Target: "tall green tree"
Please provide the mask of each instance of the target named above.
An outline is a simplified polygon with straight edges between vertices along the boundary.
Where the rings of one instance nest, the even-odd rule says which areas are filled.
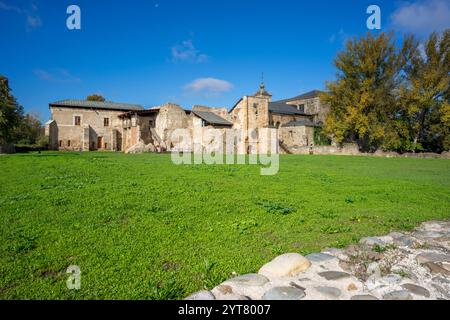
[[[361,149],[368,151],[375,150],[383,144],[384,138],[389,134],[389,128],[385,125],[395,116],[396,91],[401,80],[400,73],[404,61],[403,57],[407,56],[408,48],[398,51],[392,39],[392,34],[381,33],[377,37],[369,33],[365,37],[355,38],[347,42],[345,51],[339,53],[335,61],[335,65],[338,69],[337,80],[327,84],[328,92],[321,97],[330,107],[330,113],[324,125],[324,131],[332,136],[335,141],[340,143],[348,141],[357,142]]]
[[[31,145],[37,144],[43,135],[44,128],[43,128],[38,116],[34,114],[27,113],[26,115],[22,117],[20,122],[18,126],[16,127],[13,139],[13,142],[20,144]]]
[[[436,33],[432,33],[424,45],[422,50],[416,50],[410,64],[405,69],[407,83],[401,86],[400,91],[400,105],[399,112],[402,120],[406,126],[409,143],[411,151],[420,151],[422,150],[439,152],[450,149],[450,107],[449,103],[450,71],[450,28],[440,36]]]
[[[8,142],[12,141],[15,128],[19,125],[21,118],[23,114],[23,108],[17,103],[16,98],[12,95],[7,78],[1,75],[0,76],[0,143]]]
[[[95,101],[104,102],[105,100],[106,99],[102,96],[98,94],[94,94],[87,96],[86,100],[91,101]]]

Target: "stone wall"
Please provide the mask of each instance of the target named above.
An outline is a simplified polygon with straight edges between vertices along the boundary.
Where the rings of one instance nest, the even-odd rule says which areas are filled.
[[[302,99],[288,102],[288,104],[296,105],[300,105],[303,104],[305,108],[304,111],[308,114],[315,114],[317,115],[314,120],[315,123],[324,123],[327,115],[328,115],[330,109],[328,105],[325,104],[320,101],[320,97],[314,97],[316,98],[308,99]]]
[[[311,119],[312,121],[311,116],[295,115],[288,115],[272,113],[270,115],[270,124],[274,126],[275,127],[280,127],[290,122],[295,121],[307,120]]]
[[[49,120],[45,125],[45,135],[48,139],[48,149],[51,150],[58,150],[58,129],[56,121],[52,120]]]
[[[122,122],[118,116],[124,111],[106,110],[94,110],[79,108],[51,107],[52,120],[56,123],[56,128],[51,129],[49,123],[49,138],[52,139],[51,145],[54,150],[110,150],[117,150],[117,145],[113,139],[113,129],[121,130]],[[81,121],[80,125],[75,125],[75,117],[80,116]],[[85,126],[89,126],[89,139],[87,139]],[[108,127],[104,125],[105,117],[109,119]],[[101,136],[102,145],[97,145]],[[55,140],[55,134],[57,137]]]
[[[294,154],[306,154],[329,155],[364,155],[359,150],[358,146],[354,144],[345,144],[341,147],[335,146],[310,146],[306,145],[297,147],[290,148],[290,151]]]
[[[288,253],[277,257],[260,268],[258,273],[237,275],[209,290],[202,290],[191,295],[185,300],[358,300],[450,300],[450,221],[432,221],[423,224],[412,232],[392,232],[384,236],[362,238],[359,242],[344,249],[331,248],[304,256],[298,253]]]
[[[314,127],[302,126],[298,126],[294,127],[280,127],[279,132],[279,139],[287,146],[292,149],[298,148],[301,150],[302,146],[306,150],[309,145],[314,144]]]
[[[340,147],[338,146],[313,146],[293,147],[289,150],[294,154],[304,154],[327,155],[338,155],[361,156],[367,156],[390,157],[401,157],[424,158],[439,158],[450,159],[450,152],[445,152],[441,154],[433,153],[405,153],[401,154],[396,152],[387,152],[379,150],[374,153],[368,153],[360,152],[358,146],[355,144],[348,143]]]
[[[171,136],[174,130],[182,128],[188,128],[192,127],[192,119],[187,115],[185,110],[176,104],[168,103],[161,107],[157,116],[155,126],[155,130],[158,135],[164,143],[167,150],[169,151],[175,143],[171,141]]]

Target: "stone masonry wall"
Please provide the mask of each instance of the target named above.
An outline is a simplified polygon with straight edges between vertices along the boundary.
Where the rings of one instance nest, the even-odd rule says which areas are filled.
[[[124,111],[106,110],[94,110],[79,108],[71,108],[51,107],[52,120],[56,122],[57,128],[57,150],[86,150],[86,144],[90,145],[88,150],[96,150],[98,147],[98,137],[102,137],[103,144],[99,149],[110,150],[115,150],[115,146],[113,142],[112,129],[122,129],[122,124],[121,120],[118,116]],[[84,128],[86,124],[91,127],[89,134],[89,143],[86,141]],[[74,120],[76,115],[82,119],[80,125],[75,125]],[[104,126],[104,118],[109,118],[109,126]]]
[[[260,268],[257,274],[249,274],[236,276],[220,284],[211,290],[202,290],[191,295],[185,300],[352,300],[450,300],[450,221],[432,221],[424,223],[412,232],[392,232],[385,236],[364,238],[356,245],[352,245],[344,249],[330,248],[318,253],[313,253],[304,257],[297,253],[288,253],[277,257]]]

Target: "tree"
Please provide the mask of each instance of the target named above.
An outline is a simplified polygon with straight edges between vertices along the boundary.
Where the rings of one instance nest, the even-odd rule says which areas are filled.
[[[11,93],[9,86],[8,79],[0,74],[0,143],[5,142],[11,142],[13,134],[15,129],[18,125],[22,116],[23,112],[23,108],[18,104],[15,97]]]
[[[91,101],[95,101],[104,102],[105,100],[106,99],[102,96],[98,94],[94,94],[87,96],[86,100]]]
[[[400,93],[400,110],[401,118],[406,125],[410,146],[411,151],[419,151],[423,150],[439,152],[450,149],[450,106],[449,102],[450,70],[450,28],[440,36],[436,33],[432,33],[424,45],[423,50],[416,50],[410,65],[405,68],[407,83],[401,86]]]
[[[383,144],[384,139],[389,133],[390,127],[385,125],[395,116],[396,97],[395,93],[401,80],[400,74],[404,56],[409,48],[403,48],[402,52],[397,52],[397,48],[392,40],[392,35],[380,34],[376,37],[369,33],[365,37],[355,38],[347,42],[346,49],[337,56],[335,64],[338,70],[336,81],[327,83],[328,91],[322,97],[323,101],[330,106],[330,112],[325,122],[324,132],[331,135],[334,140],[339,143],[348,141],[357,142],[361,149],[367,151],[374,151]]]
[[[15,132],[13,142],[20,144],[31,145],[37,144],[39,140],[40,141],[44,131],[40,120],[37,115],[27,113],[24,117],[21,118],[19,125],[15,128]]]

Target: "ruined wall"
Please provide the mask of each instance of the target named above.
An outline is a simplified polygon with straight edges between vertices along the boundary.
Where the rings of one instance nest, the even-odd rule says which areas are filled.
[[[279,130],[279,138],[287,147],[291,148],[295,148],[307,146],[310,146],[314,144],[314,128],[305,126],[297,126],[293,127],[281,127]]]
[[[56,121],[52,120],[49,120],[45,125],[45,136],[47,137],[48,141],[48,149],[51,150],[58,150],[58,129]]]
[[[166,150],[170,151],[174,144],[171,140],[171,136],[172,132],[176,129],[183,128],[187,129],[192,127],[192,120],[186,113],[184,109],[179,106],[175,104],[168,103],[161,107],[155,121],[155,130],[158,135],[161,139],[165,145]]]

